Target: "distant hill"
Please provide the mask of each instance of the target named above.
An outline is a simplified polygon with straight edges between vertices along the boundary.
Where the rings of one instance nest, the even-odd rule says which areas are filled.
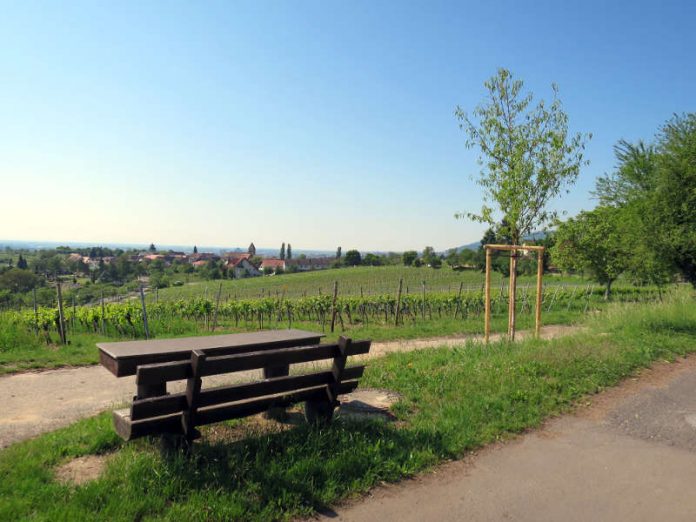
[[[534,241],[546,238],[547,232],[543,231],[537,231],[530,234],[523,239],[527,241]],[[480,241],[475,242],[460,246],[456,248],[457,254],[465,250],[477,250],[480,246]],[[445,251],[446,253],[449,249]]]

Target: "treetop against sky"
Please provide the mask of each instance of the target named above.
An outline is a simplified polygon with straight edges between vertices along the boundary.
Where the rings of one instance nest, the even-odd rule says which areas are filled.
[[[512,70],[537,99],[550,99],[552,82],[557,82],[571,132],[593,132],[577,184],[553,206],[572,215],[595,204],[589,198],[596,178],[614,168],[613,145],[620,139],[648,139],[672,113],[693,110],[696,69],[691,66],[696,40],[692,25],[696,12],[694,2],[489,2],[483,5],[455,2],[214,2],[203,4],[162,2],[76,3],[6,2],[0,18],[0,92],[3,217],[0,238],[151,243],[275,246],[286,240],[304,248],[402,250],[432,244],[438,250],[479,240],[485,225],[453,219],[453,213],[481,209],[481,190],[475,183],[477,150],[467,150],[454,113],[456,106],[472,111],[485,95],[483,84],[501,66]]]

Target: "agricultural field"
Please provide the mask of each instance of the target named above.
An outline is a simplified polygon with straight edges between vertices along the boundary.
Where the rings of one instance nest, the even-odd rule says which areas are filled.
[[[297,328],[324,332],[328,341],[342,334],[357,338],[370,338],[374,341],[464,335],[479,335],[483,333],[484,296],[479,273],[396,267],[372,268],[364,267],[232,281],[217,281],[189,293],[187,286],[179,296],[165,291],[150,292],[145,299],[145,311],[140,299],[132,296],[87,306],[64,303],[63,330],[67,343],[62,343],[60,314],[57,307],[28,308],[0,313],[0,373],[67,365],[93,364],[97,362],[96,341],[105,340],[204,335],[278,328]],[[545,284],[542,297],[543,320],[545,324],[567,324],[578,321],[583,315],[606,308],[602,287],[586,283],[579,278],[552,278],[554,284]],[[630,302],[658,301],[674,289],[616,284],[611,301]],[[532,281],[522,278],[518,292],[517,311],[519,329],[533,328],[536,291]],[[505,331],[507,316],[507,288],[505,280],[497,276],[492,287],[492,332]],[[231,292],[233,287],[243,293],[244,287],[230,286],[236,283],[246,284],[245,298]],[[403,278],[402,293],[398,293],[399,281],[384,282],[390,277]],[[333,298],[333,281],[338,281],[338,296]],[[274,292],[268,282],[280,285]],[[263,287],[263,297],[253,294]]]
[[[425,282],[426,292],[456,292],[461,284],[468,291],[483,289],[484,274],[477,270],[454,271],[450,268],[432,269],[427,267],[383,266],[377,267],[358,266],[345,268],[232,280],[206,281],[196,281],[177,287],[164,288],[157,291],[160,300],[187,299],[194,297],[214,298],[221,287],[224,300],[266,297],[305,297],[332,294],[334,283],[338,283],[339,296],[350,296],[396,294],[399,286],[399,280],[403,278],[403,290],[405,294],[420,293]],[[583,283],[582,278],[575,276],[545,275],[545,284],[570,283]],[[521,287],[534,284],[535,276],[521,276],[517,279]],[[503,279],[500,273],[494,272],[491,279],[499,285]]]

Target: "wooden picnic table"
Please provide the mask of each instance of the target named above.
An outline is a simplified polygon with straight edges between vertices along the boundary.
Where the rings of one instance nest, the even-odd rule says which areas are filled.
[[[304,346],[318,344],[324,335],[318,333],[294,329],[284,329],[280,330],[266,330],[257,332],[181,338],[98,343],[101,364],[117,377],[121,377],[136,374],[139,365],[189,360],[194,349],[202,351],[207,355],[228,355],[247,352],[251,349],[258,351],[280,348]],[[149,385],[138,385],[137,397],[142,398],[158,396],[166,394],[166,384],[153,386]],[[273,367],[264,368],[264,377],[268,378],[288,375],[288,366]]]

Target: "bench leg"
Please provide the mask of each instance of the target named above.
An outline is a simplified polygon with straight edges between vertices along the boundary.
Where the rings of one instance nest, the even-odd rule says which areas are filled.
[[[305,402],[304,412],[306,421],[310,424],[327,424],[332,421],[335,405],[328,397],[326,399],[314,400],[309,400]]]
[[[289,365],[282,365],[278,366],[267,367],[263,368],[263,375],[264,379],[287,376],[289,375]],[[272,407],[267,410],[264,415],[265,418],[280,421],[285,420],[287,416],[285,407]]]

